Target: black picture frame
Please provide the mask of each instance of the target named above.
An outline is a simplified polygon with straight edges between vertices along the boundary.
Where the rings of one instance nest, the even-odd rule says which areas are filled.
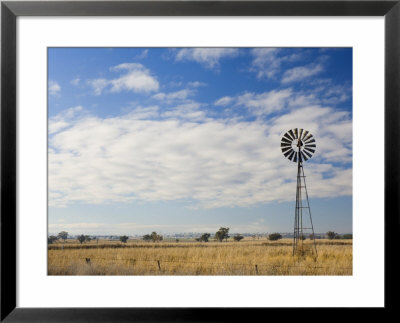
[[[242,313],[255,317],[262,315],[267,308],[240,308],[20,308],[16,307],[17,292],[16,287],[16,251],[17,243],[16,234],[17,180],[16,167],[17,163],[16,148],[17,139],[16,110],[16,19],[20,16],[384,16],[385,22],[385,191],[385,310],[396,309],[396,297],[394,291],[399,282],[395,261],[398,253],[392,240],[399,235],[399,216],[400,196],[399,192],[400,168],[399,126],[400,114],[400,0],[390,1],[385,0],[375,1],[272,1],[264,0],[260,1],[67,1],[2,1],[1,6],[1,242],[1,322],[168,322],[237,321]]]

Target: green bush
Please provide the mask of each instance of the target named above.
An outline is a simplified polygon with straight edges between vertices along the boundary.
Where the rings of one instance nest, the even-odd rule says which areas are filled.
[[[244,238],[244,237],[239,234],[236,234],[233,238],[234,240],[238,242]]]
[[[129,237],[125,235],[124,236],[120,236],[119,240],[124,243],[127,243],[127,241]]]
[[[268,239],[271,241],[275,241],[281,239],[282,239],[282,235],[278,233],[271,233],[273,234],[269,234]]]

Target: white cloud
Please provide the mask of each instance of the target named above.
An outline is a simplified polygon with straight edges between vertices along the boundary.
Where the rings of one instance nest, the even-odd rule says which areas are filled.
[[[288,107],[289,103],[295,98],[297,94],[293,93],[292,89],[288,88],[290,89],[274,90],[258,94],[250,92],[245,92],[245,93],[235,97],[231,97],[227,96],[221,98],[214,102],[214,105],[219,106],[241,107],[246,107],[251,115],[262,116],[266,116],[274,112],[280,111]]]
[[[160,92],[152,96],[153,99],[167,101],[184,100],[191,96],[195,93],[193,90],[188,89],[185,89],[174,92],[168,93],[166,93],[168,94]]]
[[[80,83],[80,78],[78,77],[70,81],[71,84],[75,86],[78,86]]]
[[[212,69],[218,67],[222,58],[227,57],[233,57],[239,54],[239,50],[236,48],[185,48],[179,50],[176,55],[175,58],[176,61],[194,61],[201,64],[207,68]]]
[[[162,113],[162,117],[173,118],[175,119],[189,121],[187,120],[196,121],[202,121],[206,119],[206,113],[203,111],[199,109],[202,105],[202,104],[192,101],[188,101],[190,102],[183,103],[167,110],[166,112]]]
[[[298,60],[302,58],[302,55],[299,53],[292,53],[286,56],[281,48],[254,48],[251,52],[253,59],[252,64],[250,70],[257,73],[257,78],[273,78],[277,76],[281,69],[281,65],[285,62],[293,62]]]
[[[104,89],[105,88],[107,87],[109,83],[108,80],[101,78],[97,79],[89,80],[87,82],[93,89],[95,95],[101,95]]]
[[[199,87],[207,86],[207,84],[203,82],[197,81],[193,81],[195,82],[190,82],[189,81],[188,86],[196,88]]]
[[[48,89],[49,93],[51,96],[55,96],[58,95],[61,90],[61,86],[55,81],[50,80],[48,84]]]
[[[139,108],[124,116],[105,118],[85,116],[77,120],[67,128],[62,128],[49,139],[49,177],[50,205],[61,207],[76,202],[100,204],[110,202],[187,200],[188,206],[204,208],[247,206],[276,201],[292,201],[295,182],[296,167],[281,154],[280,147],[281,136],[289,129],[296,127],[304,127],[313,133],[317,141],[317,152],[305,167],[308,183],[309,194],[314,197],[334,197],[352,194],[352,171],[342,164],[351,161],[351,120],[348,114],[319,106],[311,106],[295,110],[264,123],[205,118],[205,114],[195,103],[188,103],[163,113],[160,119],[142,119],[159,114],[157,107]],[[59,115],[55,120],[69,123],[66,116]]]
[[[48,133],[51,134],[55,133],[71,125],[72,120],[76,115],[79,111],[82,111],[82,106],[78,106],[76,107],[70,108],[64,111],[58,115],[53,117],[49,118],[48,125]]]
[[[244,94],[237,97],[236,105],[242,105],[248,108],[251,113],[259,116],[263,115],[267,115],[273,112],[279,111],[284,109],[286,105],[288,100],[292,95],[292,89],[284,89],[282,90],[274,90],[258,94],[248,92]]]
[[[233,98],[228,96],[225,96],[219,99],[214,102],[214,105],[219,106],[226,106],[231,103],[232,103],[234,99]]]
[[[136,59],[143,59],[147,57],[149,51],[150,50],[146,49],[144,50],[139,54],[134,58]]]
[[[310,64],[306,66],[300,66],[290,69],[285,72],[281,81],[284,84],[300,81],[306,78],[316,75],[320,73],[324,70],[323,66],[320,64]]]
[[[146,93],[148,92],[157,91],[159,87],[159,84],[155,77],[151,75],[149,70],[142,65],[137,63],[123,63],[111,69],[115,71],[123,70],[127,70],[127,73],[116,79],[110,80],[111,86],[111,92],[120,92],[123,90],[137,92],[142,92]]]
[[[104,78],[89,80],[87,83],[92,86],[95,94],[99,95],[103,93],[104,89],[108,88],[110,92],[117,93],[123,91],[131,91],[137,93],[146,93],[156,91],[159,89],[159,83],[155,77],[151,75],[150,71],[141,64],[137,63],[123,63],[110,68],[111,71],[116,72],[125,72],[117,78],[109,80]]]

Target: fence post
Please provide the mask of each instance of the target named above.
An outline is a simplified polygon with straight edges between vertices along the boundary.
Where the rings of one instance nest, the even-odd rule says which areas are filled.
[[[90,258],[86,258],[86,263],[87,265],[91,265],[91,261]]]
[[[157,261],[158,266],[160,272],[161,270],[160,261],[158,260]]]
[[[258,274],[258,265],[256,263],[255,268],[256,274]]]

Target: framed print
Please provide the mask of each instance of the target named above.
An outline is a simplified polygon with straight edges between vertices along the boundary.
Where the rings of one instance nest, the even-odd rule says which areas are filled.
[[[252,315],[270,308],[319,307],[372,307],[389,309],[394,305],[388,291],[399,279],[389,270],[395,266],[390,256],[398,229],[398,195],[399,22],[400,6],[398,1],[209,1],[38,2],[4,1],[2,5],[1,176],[1,319],[5,321],[196,321],[234,321],[238,309]]]

